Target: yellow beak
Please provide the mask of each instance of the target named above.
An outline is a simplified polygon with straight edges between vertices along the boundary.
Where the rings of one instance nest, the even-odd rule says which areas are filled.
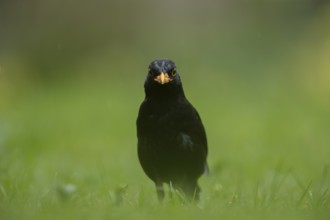
[[[163,85],[164,84],[168,83],[169,82],[173,80],[169,77],[168,73],[165,73],[161,72],[161,74],[157,76],[154,80]]]

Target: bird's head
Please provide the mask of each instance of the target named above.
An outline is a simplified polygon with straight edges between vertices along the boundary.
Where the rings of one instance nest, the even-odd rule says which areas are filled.
[[[164,85],[172,83],[172,81],[176,79],[177,73],[176,66],[174,62],[168,59],[157,59],[150,63],[149,67],[148,72],[147,80],[153,81],[161,85]]]
[[[183,94],[182,84],[174,62],[168,59],[158,59],[151,62],[149,66],[146,80],[145,84],[145,88],[147,95],[156,96],[170,96],[170,94]]]

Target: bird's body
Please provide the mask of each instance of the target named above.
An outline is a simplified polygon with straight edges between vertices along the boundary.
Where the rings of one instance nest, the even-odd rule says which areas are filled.
[[[194,107],[189,103],[184,94],[179,76],[176,72],[175,65],[172,61],[165,59],[161,59],[152,62],[149,67],[149,72],[145,84],[146,97],[140,107],[137,123],[138,147],[138,156],[143,169],[149,178],[155,182],[160,200],[164,198],[163,183],[171,184],[175,188],[180,190],[190,198],[198,198],[199,194],[199,187],[197,183],[198,178],[202,175],[206,168],[207,146],[206,134],[200,118]]]

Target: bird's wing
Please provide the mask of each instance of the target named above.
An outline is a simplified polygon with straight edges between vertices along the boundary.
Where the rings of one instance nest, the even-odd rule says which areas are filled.
[[[177,127],[173,127],[173,128],[177,134],[176,138],[172,141],[174,146],[178,146],[180,151],[182,152],[183,158],[195,162],[190,166],[196,166],[196,168],[200,174],[205,172],[206,163],[206,159],[208,151],[206,133],[200,117],[198,113],[194,107],[189,103],[184,106],[181,106],[181,109],[177,115],[177,123],[175,123]]]
[[[196,109],[189,103],[188,102],[188,106],[185,109],[182,118],[183,123],[181,123],[182,125],[182,130],[186,132],[186,133],[195,143],[195,144],[204,149],[206,155],[208,150],[207,147],[207,139],[205,129],[203,125],[202,121]]]

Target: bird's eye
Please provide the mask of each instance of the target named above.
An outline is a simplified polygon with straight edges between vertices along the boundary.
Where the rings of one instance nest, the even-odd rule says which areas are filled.
[[[153,75],[153,71],[149,68],[148,73],[149,75]]]
[[[176,68],[174,68],[171,72],[171,76],[174,77],[175,76],[177,72],[176,73]]]

